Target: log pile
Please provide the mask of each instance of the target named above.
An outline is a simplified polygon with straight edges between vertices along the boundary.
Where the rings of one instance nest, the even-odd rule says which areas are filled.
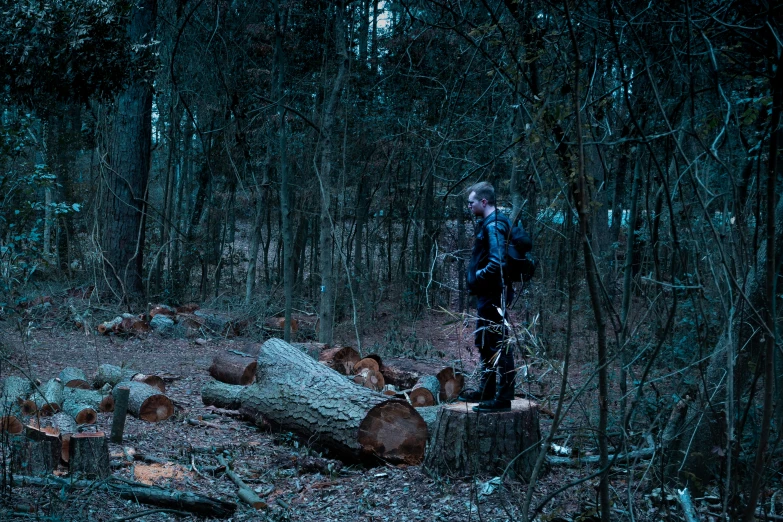
[[[160,391],[166,385],[160,376],[146,375],[134,370],[111,365],[101,365],[93,379],[88,379],[83,370],[73,367],[64,368],[56,378],[43,383],[23,377],[9,376],[0,385],[0,431],[9,434],[4,437],[12,451],[11,466],[15,473],[33,474],[50,473],[59,465],[64,465],[86,477],[102,479],[110,473],[107,438],[102,432],[83,433],[84,427],[95,423],[100,413],[111,413],[114,409],[113,387],[126,386],[131,390],[127,410],[142,420],[157,422],[167,419],[174,411],[173,402]],[[92,389],[91,382],[99,389]]]
[[[200,310],[197,304],[188,304],[176,308],[163,304],[155,304],[147,313],[137,314],[124,313],[97,325],[96,330],[103,335],[140,335],[155,330],[161,333],[165,330],[171,332],[170,327],[178,326],[177,332],[187,336],[208,335],[208,334],[229,337],[241,335],[247,326],[248,320],[224,312]],[[83,326],[83,320],[74,318],[78,328]]]
[[[418,413],[405,401],[383,395],[366,387],[357,385],[345,377],[360,359],[355,350],[347,347],[328,348],[321,353],[321,365],[309,357],[300,349],[278,339],[271,339],[261,346],[258,353],[255,384],[246,386],[212,383],[202,389],[202,401],[219,407],[238,408],[246,417],[257,422],[268,421],[275,427],[301,434],[313,443],[349,460],[382,460],[393,463],[417,464],[423,459],[427,435],[427,425]],[[373,370],[363,368],[366,374]]]

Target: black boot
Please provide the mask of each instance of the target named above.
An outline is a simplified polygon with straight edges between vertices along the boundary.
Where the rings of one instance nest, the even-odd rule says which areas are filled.
[[[481,364],[482,371],[478,390],[474,390],[464,391],[458,396],[458,400],[464,402],[479,402],[491,399],[496,395],[496,372],[492,369],[487,369],[485,365]]]

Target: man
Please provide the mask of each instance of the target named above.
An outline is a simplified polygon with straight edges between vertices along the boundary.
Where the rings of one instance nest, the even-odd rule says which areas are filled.
[[[474,342],[479,352],[481,377],[478,390],[465,392],[458,399],[467,402],[480,402],[473,409],[479,412],[509,411],[514,396],[515,376],[512,346],[506,344],[507,333],[502,313],[513,298],[513,288],[508,278],[504,278],[504,269],[507,244],[511,225],[507,217],[496,210],[495,189],[490,183],[480,182],[469,189],[468,203],[469,209],[479,220],[476,226],[476,236],[467,273],[467,283],[470,294],[477,297],[477,321]]]

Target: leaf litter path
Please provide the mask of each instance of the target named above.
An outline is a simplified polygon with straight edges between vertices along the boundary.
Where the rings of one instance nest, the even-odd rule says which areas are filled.
[[[119,462],[134,451],[148,459],[114,469],[114,477],[156,484],[162,487],[189,491],[239,502],[233,520],[345,521],[350,520],[385,521],[471,520],[500,521],[517,519],[522,489],[513,483],[476,503],[477,488],[474,483],[430,477],[418,466],[343,467],[342,462],[319,458],[320,454],[297,437],[212,411],[201,403],[200,388],[210,379],[207,370],[214,355],[228,349],[239,349],[251,341],[219,339],[200,344],[187,340],[163,339],[155,335],[125,339],[65,331],[55,326],[32,331],[23,344],[8,322],[0,324],[0,339],[7,352],[7,359],[0,369],[3,375],[20,374],[9,362],[42,381],[55,376],[66,366],[78,366],[91,375],[100,363],[123,364],[148,374],[161,372],[180,377],[167,384],[167,394],[176,404],[176,413],[166,421],[152,424],[128,417],[123,445],[110,445],[112,459]],[[155,508],[115,498],[99,490],[67,492],[34,488],[15,488],[2,504],[1,518],[108,521],[149,512]],[[223,474],[214,470],[218,465],[216,455],[220,452],[233,461],[232,468],[267,501],[267,509],[255,510],[236,499],[236,486]],[[151,521],[183,519],[175,514],[149,513],[134,519]],[[112,414],[100,414],[95,428],[109,432]]]

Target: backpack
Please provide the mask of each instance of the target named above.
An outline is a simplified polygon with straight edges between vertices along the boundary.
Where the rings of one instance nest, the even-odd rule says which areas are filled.
[[[507,243],[507,249],[505,262],[506,266],[507,276],[511,282],[527,282],[532,279],[540,261],[531,253],[532,245],[532,241],[526,232],[522,227],[520,222],[516,226],[510,227],[510,231]]]

